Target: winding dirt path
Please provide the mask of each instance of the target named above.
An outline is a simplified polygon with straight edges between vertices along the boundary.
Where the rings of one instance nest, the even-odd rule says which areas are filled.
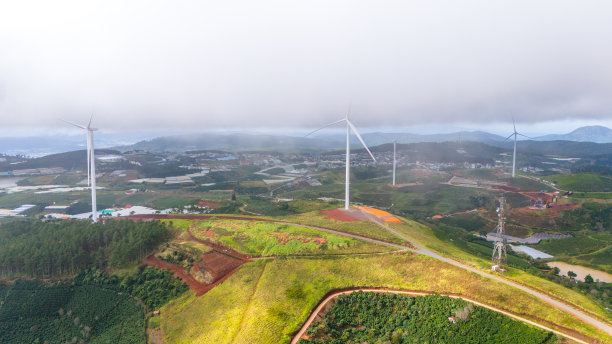
[[[416,248],[416,252],[442,261],[477,274],[500,282],[521,290],[541,300],[550,304],[555,307],[567,312],[579,319],[612,336],[612,327],[611,325],[592,316],[542,292],[540,292],[515,282],[509,280],[499,276],[488,273],[443,256],[424,247],[412,241],[407,237],[381,222],[373,220],[376,223],[399,237],[412,243]]]
[[[403,234],[388,226],[377,218],[373,216],[368,216],[369,220],[379,225],[398,237],[406,241],[411,246],[408,247],[368,237],[322,227],[310,226],[283,221],[277,221],[269,219],[261,219],[252,217],[234,216],[204,215],[167,215],[156,214],[152,215],[138,215],[129,217],[132,219],[190,219],[194,220],[201,219],[208,219],[212,217],[241,220],[250,220],[280,223],[313,229],[338,235],[362,240],[403,250],[411,250],[417,253],[425,255],[477,274],[487,278],[492,279],[523,291],[555,307],[571,314],[575,317],[583,321],[612,336],[612,326],[609,324],[574,307],[562,301],[544,293],[496,275],[488,273],[443,256],[420,245],[413,241]]]
[[[367,292],[386,293],[398,294],[414,296],[438,295],[447,296],[454,298],[460,298],[475,304],[503,314],[531,325],[567,338],[582,344],[591,344],[575,336],[567,334],[537,323],[525,318],[521,317],[500,309],[470,299],[463,296],[446,294],[440,294],[425,292],[419,292],[395,290],[389,290],[365,288],[355,288],[355,289],[339,291],[331,294],[326,297],[311,314],[300,330],[298,332],[292,339],[291,344],[297,344],[299,340],[305,333],[317,316],[328,304],[331,301],[340,295],[353,293],[359,291]]]

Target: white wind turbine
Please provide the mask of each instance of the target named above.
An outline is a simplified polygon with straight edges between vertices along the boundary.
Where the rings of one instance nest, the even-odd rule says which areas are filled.
[[[97,208],[96,187],[96,179],[95,162],[94,145],[93,132],[97,130],[97,128],[92,128],[91,125],[93,114],[92,115],[89,122],[85,128],[85,126],[66,121],[65,122],[75,126],[81,129],[86,130],[87,134],[87,175],[88,185],[91,189],[92,214],[92,218],[93,222],[97,222],[98,218]]]
[[[393,142],[393,164],[392,181],[392,185],[395,186],[396,184],[396,148],[397,140],[396,138]]]
[[[348,210],[350,202],[349,196],[350,174],[350,134],[351,128],[364,147],[370,155],[372,159],[376,162],[376,160],[371,152],[365,143],[355,127],[349,120],[350,106],[345,118],[329,124],[309,133],[305,136],[308,136],[318,131],[333,125],[344,122],[346,123],[346,164],[345,187],[345,209]]]
[[[512,174],[512,178],[516,177],[515,176],[516,157],[517,137],[519,135],[530,139],[531,138],[527,136],[517,132],[514,120],[513,118],[513,124],[514,132],[505,139],[504,142],[511,138],[513,135],[514,137],[514,146],[513,155]]]

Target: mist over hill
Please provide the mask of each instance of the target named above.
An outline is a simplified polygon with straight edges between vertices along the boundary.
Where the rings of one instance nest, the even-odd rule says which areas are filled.
[[[341,132],[324,132],[308,137],[294,135],[234,133],[227,134],[207,133],[176,135],[151,138],[145,134],[139,135],[112,134],[96,133],[95,140],[96,148],[109,148],[121,151],[140,150],[152,152],[183,152],[193,150],[217,150],[233,152],[244,151],[276,151],[284,153],[318,152],[327,150],[342,149],[345,145],[345,135]],[[426,142],[480,142],[503,147],[511,145],[511,140],[504,143],[504,137],[483,131],[460,131],[451,133],[431,134],[374,132],[362,134],[363,138],[369,146],[376,146],[396,141],[403,144]],[[84,149],[85,137],[80,135],[69,136],[55,135],[53,136],[27,137],[0,137],[0,153],[10,155],[23,155],[37,157],[57,153]],[[534,138],[540,145],[543,141],[554,142],[554,146],[560,145],[560,141],[603,143],[612,143],[612,129],[601,126],[580,127],[568,134],[558,135],[547,135]],[[362,147],[354,133],[351,137],[351,146],[355,148]],[[593,147],[603,155],[610,152],[601,152],[602,148],[598,146]],[[583,146],[573,146],[587,149],[592,146]]]
[[[284,135],[269,135],[238,133],[227,134],[209,133],[168,136],[138,142],[132,145],[114,147],[120,151],[141,150],[153,152],[181,152],[201,149],[231,151],[229,152],[248,151],[311,152],[340,149],[346,145],[344,133],[322,134],[314,136],[303,137]],[[436,143],[449,142],[479,142],[502,147],[508,147],[512,145],[511,140],[504,142],[504,137],[498,135],[480,131],[462,131],[453,133],[435,134],[391,133],[378,132],[364,133],[362,137],[368,146],[376,146],[396,141],[403,144],[432,142]],[[550,140],[545,140],[541,137],[534,139],[540,141],[556,141],[548,148],[539,150],[548,152],[555,151],[555,147],[563,147],[562,152],[564,148],[575,147],[569,151],[574,152],[584,148],[590,150],[584,153],[593,153],[593,149],[602,154],[609,152],[608,148],[595,145],[580,145],[562,144],[561,140],[570,142],[599,143],[612,143],[612,134],[607,142],[605,139],[606,131],[612,131],[605,127],[582,127],[567,135],[549,135]],[[357,148],[362,147],[354,133],[351,137],[351,146]],[[558,136],[567,138],[561,139],[554,139]],[[593,138],[589,141],[591,133]],[[539,142],[535,146],[543,144]]]
[[[560,140],[571,141],[584,142],[607,143],[612,143],[612,129],[608,128],[604,126],[584,126],[586,127],[581,127],[569,133],[560,135],[556,134],[546,135],[534,138],[535,140],[542,141],[556,141]]]

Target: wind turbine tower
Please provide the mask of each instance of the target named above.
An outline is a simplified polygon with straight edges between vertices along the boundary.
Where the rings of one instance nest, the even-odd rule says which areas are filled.
[[[497,209],[498,217],[498,223],[496,231],[496,238],[493,251],[492,258],[493,263],[499,268],[501,268],[501,264],[507,258],[506,249],[506,239],[503,237],[504,233],[504,229],[505,213],[504,206],[505,200],[503,196],[499,200],[500,205]]]
[[[345,174],[345,210],[349,210],[350,202],[350,191],[349,193],[350,185],[350,134],[352,129],[355,134],[369,154],[373,161],[376,162],[376,160],[359,133],[353,124],[349,121],[350,107],[345,118],[329,124],[307,134],[306,137],[316,132],[333,125],[340,123],[346,123],[346,158],[345,162],[346,166]]]
[[[397,140],[394,140],[393,143],[393,160],[392,185],[395,186],[396,184],[396,148]]]
[[[93,132],[99,129],[95,128],[92,128],[91,125],[93,114],[92,115],[89,122],[86,127],[78,124],[66,121],[64,121],[68,123],[81,129],[86,130],[87,136],[87,174],[88,186],[90,186],[91,192],[92,214],[92,221],[95,223],[98,219],[97,205],[96,188],[96,181],[95,158],[94,145]]]
[[[514,137],[514,144],[513,155],[512,174],[512,178],[516,177],[515,176],[516,158],[517,137],[519,135],[530,139],[531,138],[527,136],[517,132],[515,124],[513,118],[513,126],[514,130],[512,134],[507,137],[504,141],[504,142],[511,138],[513,135]]]

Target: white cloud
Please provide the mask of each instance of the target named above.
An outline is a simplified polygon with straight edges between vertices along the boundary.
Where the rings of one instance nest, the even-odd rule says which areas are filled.
[[[355,120],[364,127],[458,122],[493,123],[515,118],[523,123],[572,120],[609,120],[612,116],[612,47],[609,43],[611,1],[541,1],[520,3],[515,1],[222,1],[141,1],[5,1],[0,6],[0,112],[4,126],[60,126],[57,117],[83,122],[94,109],[98,126],[117,130],[128,129],[193,128],[314,127],[342,116],[352,98]]]

